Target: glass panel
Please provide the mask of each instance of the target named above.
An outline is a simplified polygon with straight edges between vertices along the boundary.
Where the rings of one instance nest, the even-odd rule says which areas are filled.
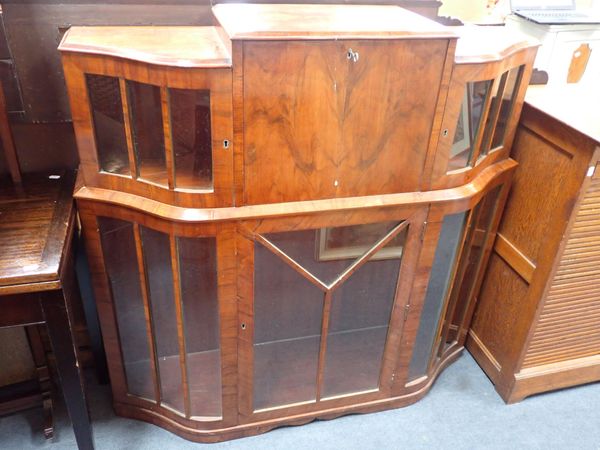
[[[125,374],[129,393],[144,398],[155,400],[151,364],[143,302],[140,285],[140,281],[132,223],[104,217],[98,217],[98,222],[104,258],[115,310]]]
[[[502,98],[502,102],[492,141],[491,149],[495,149],[504,145],[504,141],[506,133],[507,123],[511,118],[517,93],[521,82],[524,66],[520,66],[510,70]]]
[[[448,289],[456,264],[456,260],[464,230],[466,212],[461,212],[456,214],[448,215],[444,218],[435,254],[419,326],[409,369],[408,380],[410,381],[420,377],[426,375],[434,342],[439,328],[440,318],[446,302]]]
[[[461,284],[456,283],[453,289],[460,289],[458,293],[458,301],[452,322],[454,329],[461,329],[464,333],[468,325],[465,321],[469,320],[468,313],[469,307],[475,294],[472,290],[477,277],[482,269],[480,265],[485,243],[487,241],[490,227],[495,214],[497,202],[501,187],[501,185],[487,194],[482,201],[478,204],[477,208],[481,210],[478,217],[474,228],[469,251],[464,253],[465,257],[461,259],[460,266],[467,264]],[[450,333],[452,341],[457,333]]]
[[[492,98],[490,108],[486,121],[484,129],[484,133],[482,141],[482,146],[479,158],[485,157],[489,153],[492,137],[500,111],[502,104],[503,95],[507,82],[509,72],[507,71],[503,73],[500,79],[493,83],[492,94],[491,92]]]
[[[140,226],[147,282],[148,294],[152,317],[153,330],[160,378],[161,403],[166,404],[181,412],[184,411],[181,370],[178,343],[177,318],[173,288],[173,278],[170,255],[169,235]]]
[[[86,74],[86,81],[94,129],[99,167],[102,171],[115,174],[129,175],[130,171],[122,105],[119,82],[119,78],[98,75]]]
[[[221,359],[219,334],[219,314],[217,272],[216,239],[212,237],[202,238],[184,238],[177,238],[186,346],[191,409],[191,416],[218,417],[222,416],[221,395]]]
[[[378,388],[382,360],[401,262],[401,253],[395,243],[391,242],[376,254],[371,260],[361,267],[333,292],[325,365],[323,392],[323,397],[328,397],[374,389]],[[375,259],[383,254],[387,254],[386,259]],[[400,233],[405,238],[406,229]],[[391,257],[393,252],[397,257]]]
[[[127,81],[128,96],[134,146],[139,178],[161,185],[167,185],[167,177],[161,104],[160,87],[131,81]]]
[[[175,186],[181,188],[197,188],[208,189],[212,188],[212,149],[210,99],[210,90],[169,89],[169,97],[172,131],[173,146],[175,158]]]
[[[264,235],[267,239],[309,272],[324,283],[328,284],[334,281],[360,256],[368,250],[398,224],[398,220],[379,223],[317,229],[275,233]],[[376,257],[380,259],[395,255],[402,250],[406,233],[400,233]]]
[[[474,147],[480,128],[483,108],[493,80],[484,80],[486,81],[469,82],[466,87],[453,141],[448,166],[448,171],[461,169],[471,164],[474,151]]]
[[[255,269],[254,282],[254,409],[260,409],[299,402],[315,400],[318,359],[324,293],[316,287],[262,245],[256,243],[254,258]],[[312,252],[314,259],[314,249],[306,249]]]

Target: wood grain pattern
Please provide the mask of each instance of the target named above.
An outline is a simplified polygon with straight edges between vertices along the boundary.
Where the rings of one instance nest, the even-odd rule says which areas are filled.
[[[111,56],[147,63],[167,66],[196,68],[201,67],[231,67],[231,56],[216,27],[200,27],[180,26],[176,27],[160,26],[139,26],[135,27],[111,26],[91,26],[87,27],[73,26],[65,34],[59,47],[59,51]]]
[[[518,401],[531,394],[591,381],[598,372],[594,363],[583,363],[588,356],[598,352],[598,330],[595,323],[597,293],[595,260],[596,252],[598,188],[594,169],[600,154],[597,141],[591,139],[584,119],[581,129],[577,128],[576,112],[568,122],[560,119],[564,116],[540,89],[534,89],[532,105],[526,104],[511,156],[520,163],[500,228],[502,238],[498,241],[485,278],[468,346],[484,369],[493,380],[500,395],[508,402]]]
[[[523,362],[523,369],[539,365],[596,355],[600,352],[600,308],[597,303],[600,293],[600,223],[600,179],[595,179],[589,185],[580,204],[558,267],[555,273]]]
[[[332,39],[386,39],[409,38],[455,38],[455,34],[450,28],[442,26],[404,9],[394,6],[365,5],[281,4],[228,4],[224,3],[213,6],[212,11],[218,21],[232,40],[309,40]]]
[[[448,42],[415,40],[390,43],[386,41],[353,41],[317,43],[295,42],[250,42],[244,44],[244,128],[245,204],[256,204],[413,191],[418,190],[432,124]],[[361,55],[356,63],[347,58],[349,48]]]

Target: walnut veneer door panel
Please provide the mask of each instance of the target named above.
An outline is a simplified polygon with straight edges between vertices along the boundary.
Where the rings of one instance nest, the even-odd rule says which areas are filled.
[[[442,71],[448,45],[446,40],[291,42],[250,42],[244,44],[244,177],[245,201],[249,204],[380,194],[418,190],[431,130]]]

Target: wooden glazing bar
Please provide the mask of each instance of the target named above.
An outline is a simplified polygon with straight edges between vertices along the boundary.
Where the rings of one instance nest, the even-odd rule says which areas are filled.
[[[4,90],[0,84],[0,138],[2,142],[5,158],[13,183],[21,183],[22,180],[19,165],[18,158],[6,110],[6,106]]]
[[[395,227],[382,238],[370,249],[357,259],[334,281],[328,286],[328,290],[332,291],[344,282],[357,270],[363,265],[377,252],[390,242],[395,236],[409,226],[409,222],[405,220]]]
[[[317,402],[321,400],[325,366],[325,361],[327,348],[328,332],[330,320],[332,297],[332,291],[327,291],[324,295],[324,299],[322,319],[321,335],[318,360],[317,380],[316,391],[316,398]]]
[[[140,230],[138,223],[133,223],[133,229],[137,261],[139,269],[140,284],[145,316],[147,337],[151,356],[151,364],[153,385],[155,394],[155,400],[159,405],[161,402],[160,377],[156,348],[154,337],[155,336],[152,315],[149,300],[148,287],[148,283],[143,253]]]
[[[486,156],[489,151],[500,113],[505,88],[509,72],[507,71],[501,76],[497,92],[490,113],[490,119],[489,126],[485,126],[483,141],[479,153]],[[473,161],[478,161],[475,157]],[[482,123],[486,124],[487,120]]]
[[[165,153],[165,158],[167,174],[168,184],[169,189],[175,189],[175,172],[174,163],[173,144],[172,133],[171,118],[169,104],[169,99],[168,88],[164,86],[160,88],[163,129]]]
[[[125,79],[119,77],[119,82],[123,116],[129,162],[131,177],[135,180],[139,175],[133,140],[133,134],[131,124],[131,120],[129,104],[129,99],[127,93],[127,88]]]
[[[185,417],[190,419],[191,415],[190,393],[188,379],[187,357],[185,345],[185,337],[183,317],[183,310],[181,294],[179,259],[176,237],[172,234],[169,234],[171,263],[173,278],[173,288],[176,317],[180,364]]]
[[[471,229],[473,223],[474,209],[469,214],[464,226],[460,244],[460,249],[455,259],[452,263],[454,265],[449,283],[449,288],[445,294],[444,302],[448,305],[442,312],[441,318],[442,318],[441,344],[438,344],[438,357],[442,356],[444,349],[444,344],[447,340],[451,327],[453,318],[458,302],[459,289],[452,292],[451,287],[457,285],[457,281],[464,277],[464,269],[458,278],[459,266],[464,254],[469,251],[475,239],[476,233],[474,228],[470,234],[466,231]],[[469,246],[465,245],[469,239]],[[436,336],[436,344],[438,338]],[[447,302],[448,297],[450,297]]]
[[[316,286],[320,289],[326,292],[331,288],[325,284],[305,269],[281,250],[267,239],[257,233],[254,237],[255,240],[260,243],[271,251],[296,271],[310,282]]]
[[[490,113],[490,107],[492,100],[492,93],[494,86],[498,81],[493,79],[490,88],[486,95],[482,109],[482,115],[480,119],[480,123],[473,144],[473,149],[469,165],[473,166],[478,159],[481,153],[482,145],[484,141],[485,130],[485,126],[488,117]]]

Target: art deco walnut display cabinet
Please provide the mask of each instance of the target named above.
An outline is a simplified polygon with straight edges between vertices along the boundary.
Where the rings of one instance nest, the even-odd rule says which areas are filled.
[[[477,292],[516,163],[507,157],[536,49],[529,42],[490,38],[485,30],[460,40],[455,32],[394,6],[252,5],[215,5],[213,27],[73,27],[60,44],[81,161],[77,202],[87,244],[117,413],[152,422],[194,441],[216,441],[254,434],[279,426],[406,405],[423,397],[442,368],[461,353]]]

